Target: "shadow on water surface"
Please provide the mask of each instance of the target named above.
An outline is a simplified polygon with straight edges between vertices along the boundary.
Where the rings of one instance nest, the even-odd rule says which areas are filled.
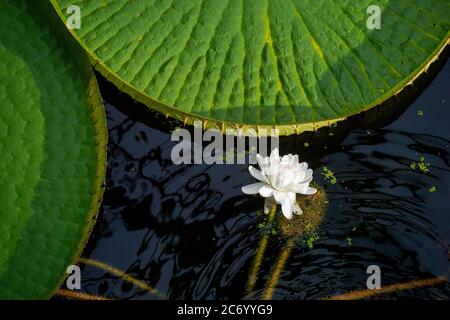
[[[448,105],[450,66],[448,62],[432,83],[398,119],[380,128],[364,129],[350,129],[332,148],[306,156],[315,172],[315,180],[326,188],[329,200],[328,212],[318,231],[319,238],[311,250],[300,241],[294,247],[274,292],[274,299],[316,299],[365,288],[368,266],[375,264],[381,267],[382,286],[448,274],[449,266],[450,221],[448,217],[450,204],[450,159],[449,155],[450,135],[450,110]],[[173,165],[170,158],[171,149],[175,143],[170,141],[170,132],[176,125],[124,97],[127,106],[120,103],[116,93],[111,93],[106,83],[100,83],[106,100],[109,134],[107,187],[98,223],[83,256],[106,262],[151,285],[171,299],[239,299],[248,297],[245,286],[254,254],[265,231],[257,227],[262,218],[255,214],[263,205],[261,198],[242,195],[241,186],[254,182],[245,165]],[[92,294],[124,299],[155,299],[152,295],[92,266],[84,266],[82,274],[82,291]],[[271,236],[252,297],[261,298],[275,260],[286,242],[278,236]],[[410,298],[449,299],[450,285],[445,283],[440,285],[390,293],[378,298]],[[410,169],[410,164],[419,161],[421,156],[430,165],[428,174]],[[320,173],[323,166],[328,166],[339,180],[333,185],[324,180]],[[297,150],[298,142],[282,145],[282,153],[297,152],[304,156],[308,149]]]

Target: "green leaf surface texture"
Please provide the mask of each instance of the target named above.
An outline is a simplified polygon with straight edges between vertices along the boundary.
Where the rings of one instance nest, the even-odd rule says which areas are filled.
[[[66,12],[70,5],[78,5],[81,10],[81,28],[71,32],[87,51],[95,67],[119,88],[150,107],[190,124],[196,119],[206,121],[205,127],[230,128],[247,128],[278,127],[283,134],[298,133],[329,124],[374,107],[397,93],[420,74],[448,43],[450,24],[449,16],[450,4],[449,0],[382,0],[375,2],[381,10],[381,29],[367,29],[367,20],[371,16],[366,9],[374,2],[370,0],[180,0],[78,0],[51,0],[64,22],[72,15]]]
[[[1,0],[0,5],[0,299],[47,299],[61,283],[68,265],[75,263],[86,241],[95,220],[102,194],[106,163],[106,144],[107,136],[103,106],[95,78],[86,55],[64,27],[50,3],[45,1]]]

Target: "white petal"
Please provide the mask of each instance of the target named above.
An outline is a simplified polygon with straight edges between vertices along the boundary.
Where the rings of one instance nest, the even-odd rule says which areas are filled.
[[[296,189],[296,192],[301,194],[308,195],[315,194],[317,191],[317,189],[309,187],[309,183],[302,183],[304,184],[299,184]]]
[[[278,159],[279,161],[280,155],[279,157],[279,152],[278,148],[274,148],[271,152],[270,156],[270,160],[274,159]]]
[[[273,186],[276,187],[278,184],[280,172],[280,168],[279,164],[275,163],[272,166],[272,162],[270,166],[270,167],[267,168],[265,172],[267,178],[269,183]]]
[[[301,183],[304,179],[305,181],[306,172],[304,171],[297,170],[293,171],[295,172],[295,177],[294,182],[297,183]]]
[[[306,190],[303,194],[307,195],[311,195],[316,193],[317,191],[317,189],[309,187],[308,186]]]
[[[299,215],[303,214],[303,211],[302,210],[296,202],[293,208],[293,213],[297,215]]]
[[[292,192],[288,192],[288,198],[291,204],[291,206],[294,206],[296,202],[296,193]]]
[[[262,182],[260,182],[252,184],[242,187],[242,192],[246,194],[256,194],[260,191],[258,190],[266,184]]]
[[[286,189],[290,190],[290,191],[298,193],[302,193],[306,188],[312,180],[312,176],[310,179],[301,181],[302,182],[294,182],[289,185]]]
[[[277,148],[276,148],[274,149],[273,149],[270,155],[270,168],[273,169],[274,167],[278,167],[276,169],[277,172],[280,164],[280,159],[279,152]]]
[[[279,176],[278,174],[277,185],[282,188],[283,188],[289,185],[294,181],[295,177],[295,175],[291,172],[286,172],[284,173],[280,172]]]
[[[269,166],[269,157],[264,157],[259,154],[256,155],[257,162],[260,167],[263,171]]]
[[[314,188],[309,187],[309,182],[305,183],[297,184],[289,186],[289,189],[290,191],[306,195],[310,195],[315,193],[318,191]]]
[[[285,199],[289,200],[288,195],[287,193],[282,191],[274,190],[274,198],[277,203],[282,204],[282,203]]]
[[[293,155],[290,154],[282,156],[281,160],[281,164],[282,163],[285,165],[290,165],[292,161],[292,156]]]
[[[288,168],[291,169],[295,168],[296,164],[298,164],[298,155],[287,154],[289,155],[284,155],[281,159],[281,163]]]
[[[305,162],[303,162],[299,164],[299,166],[300,170],[301,170],[303,171],[308,169],[308,164]]]
[[[263,182],[266,182],[267,178],[264,176],[263,172],[257,169],[252,166],[249,166],[249,171],[252,176],[256,179]]]
[[[268,180],[266,176],[264,175],[264,171],[259,170],[254,167],[250,166],[249,165],[248,170],[253,177],[254,178],[260,181],[264,182],[268,182]]]
[[[277,203],[281,204],[282,208],[283,215],[287,218],[290,219],[292,218],[292,198],[290,194],[286,192],[275,190],[274,193],[274,198]],[[295,198],[295,194],[293,194],[294,196]]]
[[[274,192],[273,188],[267,185],[265,185],[259,189],[259,194],[263,197],[272,197]]]
[[[301,169],[299,164],[295,170],[295,177],[294,182],[298,184],[300,183],[304,183],[307,181],[312,181],[313,171],[312,169]]]
[[[291,219],[292,217],[292,209],[291,202],[286,198],[282,203],[282,211],[283,215],[288,219]]]

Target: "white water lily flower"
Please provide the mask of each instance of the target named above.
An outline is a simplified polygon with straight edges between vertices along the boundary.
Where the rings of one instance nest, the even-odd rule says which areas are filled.
[[[259,194],[266,199],[264,209],[267,214],[277,203],[281,205],[283,214],[286,218],[291,219],[293,213],[300,215],[302,211],[297,202],[296,198],[296,194],[311,195],[318,191],[314,188],[308,187],[313,178],[313,173],[312,169],[308,169],[308,164],[305,162],[299,163],[298,155],[287,154],[280,158],[278,149],[275,149],[271,152],[270,157],[263,157],[258,154],[256,158],[261,171],[249,165],[249,173],[260,182],[252,184],[242,187],[242,191],[247,194]]]

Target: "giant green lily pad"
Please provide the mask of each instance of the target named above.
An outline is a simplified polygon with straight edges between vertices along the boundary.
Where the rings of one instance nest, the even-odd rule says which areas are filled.
[[[87,238],[95,220],[103,190],[102,184],[105,176],[106,144],[105,116],[96,81],[86,56],[62,25],[49,2],[43,1],[9,0],[0,2],[0,208],[0,299],[38,299],[50,297],[65,276],[67,266],[75,262]]]
[[[375,2],[381,8],[381,29],[369,30],[367,26],[369,0],[346,1],[312,0],[194,0],[184,1],[162,0],[85,0],[75,2],[81,9],[82,27],[72,33],[89,54],[95,67],[119,88],[145,104],[168,115],[190,123],[197,119],[206,121],[205,126],[222,128],[251,127],[257,128],[277,126],[285,134],[309,130],[332,123],[376,106],[397,93],[424,71],[448,42],[450,23],[449,17],[450,5],[449,0],[380,0]],[[71,15],[66,12],[73,0],[51,0],[64,22]]]

